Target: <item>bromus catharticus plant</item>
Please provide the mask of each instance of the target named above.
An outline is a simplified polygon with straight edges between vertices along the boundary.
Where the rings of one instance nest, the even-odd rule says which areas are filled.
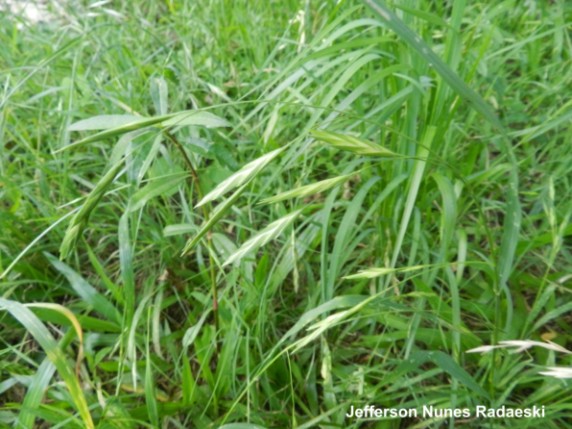
[[[199,176],[186,150],[174,134],[183,127],[193,127],[216,128],[229,126],[228,122],[208,111],[186,111],[168,114],[166,106],[167,92],[165,81],[159,79],[156,84],[159,88],[159,104],[156,109],[161,115],[149,118],[131,115],[106,115],[94,117],[77,122],[69,127],[71,131],[89,131],[94,130],[99,132],[60,149],[66,150],[106,139],[120,136],[119,142],[115,146],[108,170],[87,197],[80,209],[71,220],[60,248],[60,259],[67,259],[75,248],[92,212],[96,209],[98,203],[108,190],[114,180],[130,169],[131,158],[136,157],[142,143],[136,142],[137,138],[152,132],[156,134],[152,149],[135,173],[139,184],[151,165],[163,138],[178,151],[188,169],[187,173],[170,174],[152,181],[140,189],[132,196],[127,213],[122,216],[119,237],[124,237],[125,245],[125,252],[120,252],[128,261],[132,258],[127,230],[129,213],[141,210],[149,200],[160,195],[168,194],[179,187],[187,176],[191,176],[192,186],[196,191],[197,198],[201,200],[197,207],[201,206],[205,219],[211,219],[211,206],[204,200]],[[217,284],[211,237],[207,234],[209,254],[209,268],[211,281],[212,305],[215,327],[218,332],[218,307]],[[135,310],[135,288],[132,272],[126,279],[126,301],[125,316],[129,326]],[[197,240],[202,238],[208,230],[207,227]],[[188,245],[183,254],[191,250]]]
[[[314,1],[252,2],[141,2],[136,0],[68,10],[54,26],[16,27],[0,13],[0,270],[2,298],[9,302],[0,313],[0,426],[62,426],[78,429],[91,426],[84,405],[72,395],[79,384],[94,426],[133,429],[140,427],[359,427],[370,424],[391,427],[480,426],[475,419],[352,421],[345,416],[349,408],[365,404],[402,408],[546,405],[548,419],[517,422],[520,427],[567,428],[571,397],[560,381],[539,375],[539,367],[568,367],[567,354],[557,361],[552,349],[528,348],[525,358],[497,349],[482,357],[465,351],[515,338],[551,339],[563,347],[568,339],[570,239],[570,155],[566,145],[570,115],[570,7],[567,2],[500,2]],[[58,304],[71,312],[82,332],[62,308],[36,307],[29,303]],[[35,337],[47,331],[51,340],[40,342]],[[515,425],[509,420],[490,422],[499,426]]]

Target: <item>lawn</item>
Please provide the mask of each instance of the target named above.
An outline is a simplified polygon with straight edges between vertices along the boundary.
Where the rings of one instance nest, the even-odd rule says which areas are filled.
[[[567,1],[291,0],[94,2],[65,0],[47,2],[38,23],[14,12],[0,11],[0,428],[201,428],[244,429],[297,428],[572,428],[572,358],[572,230],[572,3]],[[482,415],[483,410],[543,410],[541,416]]]

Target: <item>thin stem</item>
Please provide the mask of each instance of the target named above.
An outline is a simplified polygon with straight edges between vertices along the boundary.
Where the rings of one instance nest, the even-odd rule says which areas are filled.
[[[211,284],[211,290],[213,301],[212,307],[215,327],[215,350],[218,354],[218,343],[216,340],[216,336],[219,330],[218,295],[216,280],[216,276],[215,265],[213,255],[212,235],[210,231],[207,234],[207,243],[209,255],[209,268]],[[203,193],[200,184],[199,176],[183,146],[171,132],[165,131],[167,138],[172,142],[182,155],[185,163],[191,172],[192,178],[197,190],[198,198],[203,199]],[[210,215],[211,208],[210,203],[202,205],[203,216],[207,219],[211,216]]]
[[[197,173],[189,157],[181,143],[178,140],[171,132],[165,130],[165,134],[168,138],[176,147],[181,153],[186,164],[189,168],[193,177],[193,180],[196,186],[199,198],[202,199],[203,195],[200,184],[200,181]],[[208,211],[204,205],[203,212],[207,213]]]

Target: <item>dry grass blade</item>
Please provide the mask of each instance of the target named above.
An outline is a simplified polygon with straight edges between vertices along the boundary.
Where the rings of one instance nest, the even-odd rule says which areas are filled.
[[[557,378],[562,379],[572,379],[572,368],[564,367],[549,367],[548,366],[547,371],[543,371],[539,372],[539,374]]]
[[[572,352],[557,344],[552,342],[542,342],[530,340],[506,340],[504,341],[500,341],[498,345],[487,345],[467,350],[467,353],[486,353],[495,349],[506,348],[515,348],[514,352],[519,353],[534,347],[538,347],[567,354],[572,354]]]

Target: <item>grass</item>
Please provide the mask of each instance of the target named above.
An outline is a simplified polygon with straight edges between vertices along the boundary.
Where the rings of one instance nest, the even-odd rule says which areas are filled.
[[[54,22],[36,24],[0,15],[0,328],[0,426],[88,428],[277,428],[572,427],[570,382],[546,376],[546,367],[565,373],[569,366],[570,330],[572,156],[569,149],[572,75],[571,6],[565,2],[520,2],[300,1],[212,2],[147,2],[50,5]],[[412,419],[351,420],[344,417],[350,407],[368,404],[391,408],[450,408],[546,406],[546,417],[540,420]],[[551,341],[559,346],[527,348],[524,355],[500,347],[480,356],[466,351],[517,340],[538,345]]]

